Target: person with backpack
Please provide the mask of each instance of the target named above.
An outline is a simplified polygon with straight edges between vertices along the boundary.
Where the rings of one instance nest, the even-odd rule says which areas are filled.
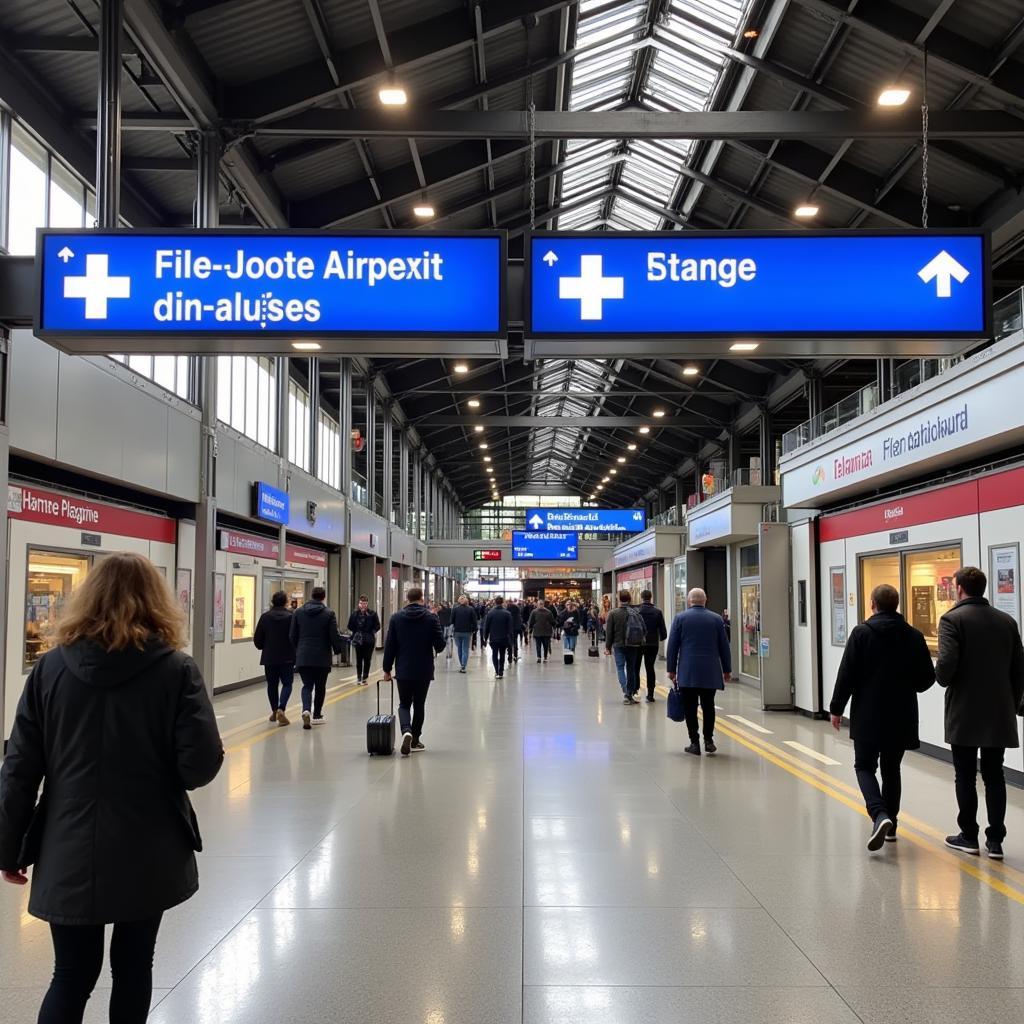
[[[623,705],[634,705],[640,702],[634,698],[640,687],[639,676],[647,634],[646,626],[638,608],[632,607],[630,590],[622,590],[619,594],[619,606],[608,615],[605,627],[605,654],[614,657],[619,683],[623,693]]]
[[[376,645],[376,635],[381,631],[381,623],[377,612],[369,608],[367,595],[360,595],[356,609],[352,612],[348,621],[347,628],[351,636],[351,644],[356,653],[357,685],[367,685],[372,663],[372,658]]]
[[[642,657],[643,666],[646,670],[647,702],[653,704],[656,685],[656,663],[661,641],[667,639],[667,629],[662,611],[653,604],[653,593],[648,589],[641,593],[641,603],[638,610],[644,621],[647,632],[646,642],[643,648]]]
[[[288,595],[284,590],[273,593],[271,600],[271,608],[262,614],[255,628],[253,639],[254,646],[261,651],[260,663],[264,669],[271,712],[269,721],[285,727],[290,723],[285,711],[293,689],[295,652],[290,639],[292,612],[288,605]]]
[[[563,648],[566,654],[574,654],[582,624],[582,614],[573,601],[566,602],[564,611],[560,615],[559,623],[563,637]]]

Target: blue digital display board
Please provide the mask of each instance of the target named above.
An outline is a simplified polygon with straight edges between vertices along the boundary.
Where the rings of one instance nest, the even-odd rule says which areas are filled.
[[[512,560],[574,561],[578,561],[578,537],[577,533],[521,531],[513,531],[512,542]]]
[[[254,495],[254,513],[256,518],[277,524],[288,524],[290,515],[290,499],[287,492],[273,487],[263,482],[257,482],[253,485]]]
[[[991,314],[988,237],[981,232],[790,232],[764,233],[687,231],[663,233],[540,234],[530,237],[528,256],[528,336],[537,338],[608,337],[808,336],[957,338],[989,336]]]
[[[646,512],[642,509],[549,508],[527,508],[525,521],[528,529],[543,531],[577,531],[583,533],[639,533],[646,529]]]
[[[168,233],[73,231],[39,231],[37,254],[39,286],[36,333],[45,338],[100,333],[104,336],[287,335],[301,339],[322,336],[395,337],[500,337],[504,330],[505,239],[503,233],[437,234],[430,232],[347,234],[225,230]]]

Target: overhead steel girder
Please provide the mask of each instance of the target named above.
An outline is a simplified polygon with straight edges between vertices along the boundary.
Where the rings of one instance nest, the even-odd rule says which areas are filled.
[[[414,420],[415,427],[468,426],[480,424],[490,428],[537,430],[547,428],[591,428],[603,430],[648,426],[659,429],[670,428],[708,428],[705,420],[687,417],[664,417],[656,420],[649,416],[499,416],[471,416],[427,414]],[[571,392],[566,392],[564,397],[572,398]]]
[[[263,122],[320,104],[373,78],[390,73],[398,76],[418,65],[472,47],[476,38],[472,22],[460,8],[387,33],[393,64],[388,68],[376,39],[334,53],[334,63],[345,80],[335,83],[321,58],[277,72],[264,78],[228,88],[225,93],[224,116]],[[481,9],[483,38],[518,24],[524,17],[545,15],[573,5],[577,0],[503,0],[499,3],[485,4]]]
[[[838,111],[716,111],[674,112],[620,110],[612,111],[537,111],[535,136],[539,139],[574,139],[803,140],[816,138],[835,139],[915,139],[921,134],[920,115],[915,111],[882,112]],[[260,136],[318,138],[404,138],[527,139],[531,136],[527,111],[412,110],[399,113],[376,110],[336,110],[316,109],[268,124],[250,125],[251,129]],[[936,139],[1020,138],[1021,120],[1002,110],[938,111],[930,115],[929,136]]]
[[[996,54],[939,24],[931,31],[927,41],[927,52],[930,60],[940,62],[948,69],[965,80],[982,87],[1001,102],[1020,111],[1024,111],[1024,63],[1005,59],[993,75],[988,73]],[[926,49],[916,41],[928,19],[896,4],[874,4],[859,6],[851,14],[844,3],[840,4],[830,0],[793,0],[799,5],[901,49],[908,54],[923,58]]]

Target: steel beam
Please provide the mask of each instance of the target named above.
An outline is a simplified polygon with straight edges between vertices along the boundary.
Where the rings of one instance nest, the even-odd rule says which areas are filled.
[[[730,111],[664,112],[621,110],[600,112],[580,111],[537,111],[535,136],[539,139],[576,139],[804,140],[816,138],[869,140],[916,139],[920,134],[920,116],[915,110],[886,113],[851,111]],[[338,110],[316,109],[268,124],[253,125],[254,133],[269,137],[338,138],[399,138],[526,139],[530,137],[527,111],[410,110],[401,113],[376,110]],[[929,133],[934,139],[1020,139],[1022,121],[1002,110],[940,111],[931,115]]]
[[[428,414],[412,420],[417,429],[447,426],[470,426],[481,424],[488,428],[539,430],[545,428],[591,428],[607,430],[648,426],[654,429],[707,427],[707,420],[689,417],[671,417],[653,418],[649,416],[533,416],[480,416],[440,415]],[[544,393],[538,392],[537,397],[543,397]],[[571,393],[566,393],[565,397],[572,397]]]

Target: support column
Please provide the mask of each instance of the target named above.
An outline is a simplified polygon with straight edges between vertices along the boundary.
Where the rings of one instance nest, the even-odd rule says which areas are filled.
[[[216,556],[217,382],[217,357],[197,358],[197,384],[196,395],[201,411],[201,439],[200,498],[196,511],[193,655],[208,688],[212,693],[215,663],[213,583],[216,566]],[[221,143],[216,131],[205,131],[199,136],[197,190],[195,221],[198,228],[216,228],[219,218],[219,170]],[[222,611],[227,621],[229,611],[226,606]]]
[[[123,20],[123,0],[101,0],[98,47],[99,53],[99,66],[97,108],[96,191],[97,226],[102,229],[111,229],[119,227],[119,211],[121,160],[121,35]]]
[[[773,478],[774,454],[774,448],[771,437],[771,417],[767,407],[761,406],[759,421],[759,454],[761,462],[761,486],[769,486]]]
[[[422,504],[423,497],[422,492],[422,469],[420,448],[413,450],[412,457],[413,472],[412,479],[413,510],[413,534],[419,541],[421,534],[423,509]]]
[[[350,507],[352,500],[352,385],[351,361],[346,357],[340,357],[339,362],[339,416],[341,437],[340,452],[340,488],[345,499],[346,509]],[[348,541],[348,533],[346,529],[346,538]]]
[[[403,428],[400,437],[400,460],[399,475],[400,479],[399,510],[400,527],[404,531],[409,532],[409,507],[410,473],[409,446],[408,436]]]
[[[676,477],[674,485],[675,503],[677,510],[677,517],[679,517],[679,525],[682,525],[682,517],[685,511],[687,496],[685,492],[685,487],[682,478]]]
[[[390,524],[393,520],[394,499],[393,490],[393,439],[394,423],[392,406],[390,400],[384,404],[383,433],[381,440],[383,447],[383,476],[382,487],[384,518]]]
[[[368,496],[369,507],[371,511],[376,512],[376,448],[378,441],[376,434],[376,420],[375,416],[377,397],[374,384],[372,378],[367,378],[365,383],[366,397],[365,451],[366,455],[366,484]]]
[[[319,407],[320,403],[319,388],[319,359],[311,357],[308,362],[309,406],[309,435],[310,439],[309,448],[309,472],[314,478],[319,478],[318,466],[319,450]]]
[[[276,447],[278,456],[278,487],[289,492],[289,463],[288,454],[289,448],[290,426],[288,411],[288,385],[290,377],[289,369],[290,361],[288,357],[277,357],[275,361],[275,393],[277,416]],[[278,567],[284,568],[286,560],[287,524],[280,524],[278,528]]]

